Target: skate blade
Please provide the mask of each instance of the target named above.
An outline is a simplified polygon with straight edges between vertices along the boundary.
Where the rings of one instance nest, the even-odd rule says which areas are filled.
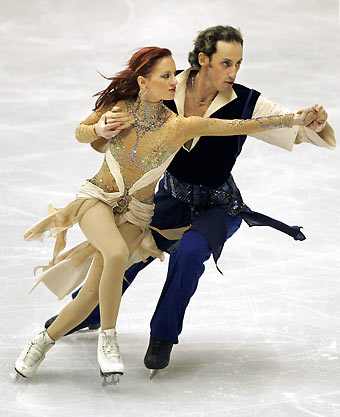
[[[153,369],[151,370],[150,371],[150,380],[154,379],[158,373],[160,371],[157,369]]]
[[[98,330],[100,326],[101,325],[89,325],[88,328],[89,332],[90,331]]]
[[[14,372],[13,370],[10,374],[10,379],[12,382],[16,382],[25,379],[27,379],[27,377],[19,372],[18,370],[14,368]]]
[[[112,385],[118,385],[120,382],[120,377],[124,374],[120,373],[104,373],[101,371],[100,370],[100,374],[103,378],[102,387],[104,387]]]
[[[100,326],[89,326],[78,330],[74,331],[70,333],[68,333],[65,335],[80,334],[91,333],[97,331]]]

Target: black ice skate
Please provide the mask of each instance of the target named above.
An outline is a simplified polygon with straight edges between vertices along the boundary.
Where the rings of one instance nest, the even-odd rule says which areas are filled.
[[[90,324],[85,320],[77,326],[75,327],[67,333],[64,335],[66,336],[83,329],[94,330],[98,329],[100,326],[100,324]],[[47,329],[55,320],[58,316],[56,315],[52,317],[45,322],[45,329]]]
[[[144,363],[146,367],[151,370],[150,375],[150,380],[157,374],[160,369],[165,369],[168,365],[170,360],[170,356],[173,344],[167,341],[162,340],[154,338],[151,335],[150,338],[149,345],[146,354],[144,358]]]

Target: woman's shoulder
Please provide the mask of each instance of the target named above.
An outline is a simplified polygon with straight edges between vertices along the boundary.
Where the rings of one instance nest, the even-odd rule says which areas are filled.
[[[118,107],[122,110],[120,111],[126,112],[128,105],[131,100],[132,99],[122,99],[112,105],[111,106],[109,110],[112,110],[114,106],[115,107]]]
[[[188,124],[190,118],[188,117],[181,116],[171,111],[169,112],[172,112],[168,114],[170,114],[169,120],[172,124],[177,126],[182,127]]]
[[[112,103],[104,106],[102,106],[95,111],[98,113],[103,114],[107,112],[108,111],[112,111],[114,107],[118,107],[124,112],[127,110],[128,106],[129,99],[123,99],[125,100],[120,100],[117,102]]]

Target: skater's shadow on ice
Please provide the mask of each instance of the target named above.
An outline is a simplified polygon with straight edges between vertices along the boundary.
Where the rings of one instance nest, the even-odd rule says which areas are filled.
[[[88,376],[94,372],[90,369],[82,369],[82,371],[77,374],[75,369],[66,370],[62,367],[58,369],[49,367],[45,369],[39,369],[37,373],[33,377],[25,378],[21,376],[16,374],[14,370],[9,373],[9,381],[17,387],[27,387],[35,385],[44,385],[52,383],[54,386],[65,383],[65,381],[73,381],[77,378],[86,378],[91,376]]]
[[[203,349],[195,347],[197,345],[178,345],[178,349],[174,348],[170,364],[168,368],[161,373],[166,376],[167,380],[190,377],[208,377],[213,378],[233,381],[246,382],[252,379],[267,381],[271,381],[280,375],[283,370],[274,349],[269,349],[267,345],[265,349],[243,346],[239,349],[222,348],[220,344],[215,345],[211,344],[206,344]]]

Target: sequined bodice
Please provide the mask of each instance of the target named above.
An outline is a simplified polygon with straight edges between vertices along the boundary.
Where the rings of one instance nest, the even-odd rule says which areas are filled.
[[[166,143],[166,138],[162,134],[162,127],[172,115],[175,116],[162,102],[156,103],[145,103],[139,99],[125,101],[126,111],[133,115],[135,121],[129,129],[124,130],[118,135],[108,141],[108,147],[113,157],[119,164],[124,182],[125,188],[128,189],[140,178],[149,171],[156,168],[166,161],[170,155],[176,152],[177,148]],[[105,159],[99,172],[90,181],[104,189],[107,192],[113,192],[118,190],[114,179],[109,170]],[[157,181],[137,192],[135,196],[141,201],[147,203],[152,203],[154,191]],[[121,103],[117,103],[118,106],[122,107]]]

